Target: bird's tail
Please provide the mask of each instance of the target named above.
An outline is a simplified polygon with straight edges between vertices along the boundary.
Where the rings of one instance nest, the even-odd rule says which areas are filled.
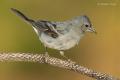
[[[31,24],[36,21],[33,21],[35,20],[30,19],[23,14],[23,13],[16,9],[12,8],[10,9],[17,15],[26,21]]]

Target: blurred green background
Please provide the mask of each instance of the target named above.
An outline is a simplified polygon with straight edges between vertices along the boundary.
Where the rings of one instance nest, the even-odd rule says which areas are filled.
[[[41,53],[45,50],[44,49],[37,37],[31,26],[27,24],[18,17],[11,12],[9,8],[15,8],[22,11],[23,12],[30,17],[37,20],[38,19],[43,19],[53,21],[62,21],[73,18],[73,17],[85,14],[90,17],[91,21],[95,27],[98,33],[97,35],[91,33],[87,33],[86,35],[81,41],[79,45],[65,52],[68,57],[82,65],[96,70],[102,72],[104,72],[109,73],[113,75],[120,76],[120,1],[118,0],[0,0],[0,52],[26,52],[37,53]],[[85,76],[80,75],[80,74],[63,69],[58,68],[48,65],[44,64],[32,63],[18,62],[15,62],[11,63],[0,63],[0,80],[92,80],[92,79]],[[51,56],[55,56],[61,58],[57,51],[49,49],[50,54]]]

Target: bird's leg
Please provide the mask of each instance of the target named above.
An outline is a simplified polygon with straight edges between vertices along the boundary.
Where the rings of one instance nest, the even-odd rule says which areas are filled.
[[[48,54],[47,47],[43,44],[41,42],[41,46],[45,47],[44,48],[44,53],[47,54]]]
[[[45,54],[48,54],[47,47],[44,45]]]
[[[68,62],[75,64],[77,62],[74,62],[66,56],[64,55],[64,51],[60,51],[60,55],[64,57],[64,58],[68,60]]]
[[[62,56],[69,61],[71,61],[68,57],[64,55],[64,51],[60,51],[60,55]]]

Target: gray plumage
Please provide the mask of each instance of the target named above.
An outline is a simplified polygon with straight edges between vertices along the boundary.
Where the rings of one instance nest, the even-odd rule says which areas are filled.
[[[67,50],[73,47],[78,44],[80,40],[84,35],[87,32],[96,32],[94,28],[93,28],[91,23],[88,17],[86,16],[85,15],[76,17],[70,20],[65,21],[61,22],[48,21],[42,20],[37,20],[37,21],[30,19],[24,15],[24,14],[17,10],[12,8],[11,10],[16,14],[26,21],[33,26],[33,28],[39,37],[40,40],[44,45],[46,47],[62,51],[65,50]]]

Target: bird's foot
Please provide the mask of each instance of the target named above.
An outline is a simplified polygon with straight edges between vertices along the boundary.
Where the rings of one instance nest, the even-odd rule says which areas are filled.
[[[49,56],[48,52],[45,52],[45,56]]]
[[[46,52],[45,50],[45,54],[48,54],[47,50]]]
[[[74,61],[70,61],[72,60],[70,59],[66,56],[64,55],[64,51],[60,51],[60,55],[63,56],[68,62],[72,62]]]
[[[71,59],[64,55],[64,51],[60,51],[60,55],[64,57],[69,63],[75,64],[77,62],[72,61]]]
[[[68,59],[66,60],[70,63],[75,64],[77,63],[71,60],[72,59]]]

